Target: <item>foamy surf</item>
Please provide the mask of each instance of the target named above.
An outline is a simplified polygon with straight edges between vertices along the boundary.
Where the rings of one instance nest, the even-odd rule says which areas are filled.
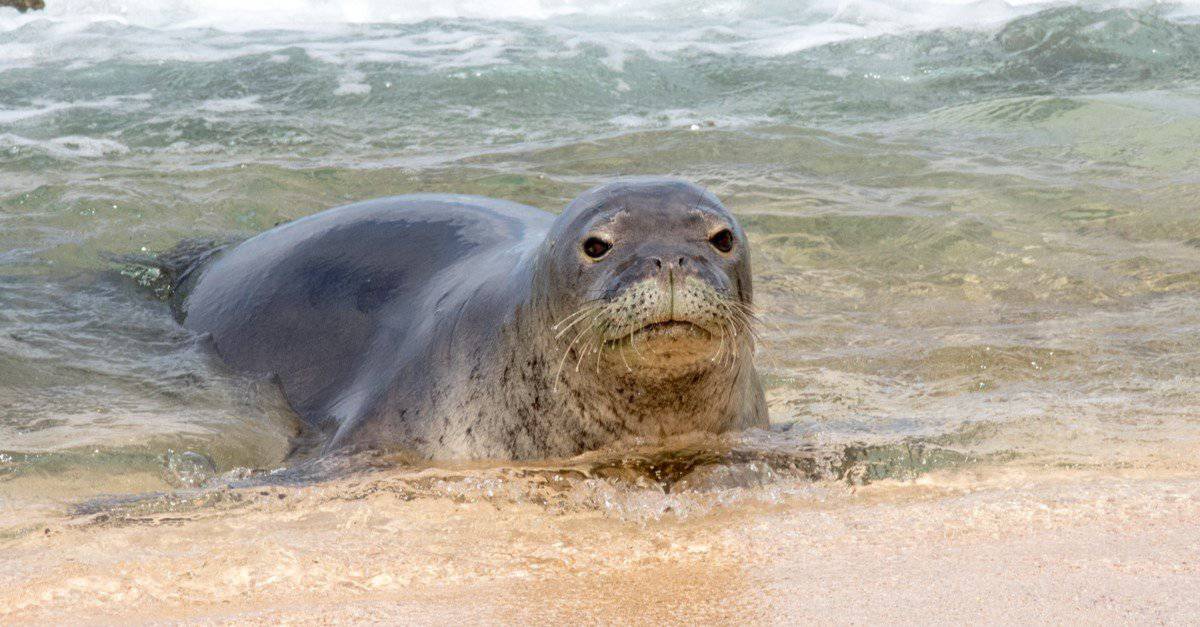
[[[577,0],[508,0],[501,2],[462,0],[438,3],[378,0],[273,0],[251,3],[228,0],[124,0],[56,0],[40,12],[19,14],[14,10],[0,9],[0,30],[45,21],[80,26],[96,23],[116,23],[155,29],[212,28],[233,32],[264,30],[323,30],[340,25],[409,24],[432,20],[505,21],[558,21],[568,24],[607,25],[623,31],[656,31],[656,24],[679,21],[716,26],[761,28],[762,53],[779,54],[848,39],[946,28],[991,29],[1022,16],[1050,8],[1076,6],[1098,11],[1112,8],[1155,9],[1176,19],[1189,19],[1200,13],[1200,4],[1192,0],[1165,2],[1158,0],[840,0],[808,0],[791,4],[751,0],[710,3],[676,0],[582,2]]]

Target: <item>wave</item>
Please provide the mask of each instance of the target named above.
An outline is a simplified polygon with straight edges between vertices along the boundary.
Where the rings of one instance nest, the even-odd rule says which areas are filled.
[[[971,56],[970,47],[993,48],[993,42],[965,41],[956,35],[996,38],[1004,54],[1043,57],[1042,66],[1077,57],[1097,44],[1146,61],[1170,60],[1160,44],[1180,39],[1161,25],[1192,27],[1200,20],[1200,0],[1166,3],[1132,0],[1083,1],[1079,0],[805,0],[792,5],[778,0],[729,0],[693,10],[691,0],[603,0],[594,4],[571,0],[513,0],[496,6],[477,0],[425,4],[376,0],[265,0],[256,4],[224,0],[54,0],[45,12],[21,14],[0,7],[0,71],[51,66],[70,71],[110,61],[139,64],[219,62],[260,54],[285,64],[297,49],[310,58],[341,67],[337,96],[364,96],[373,91],[361,70],[362,64],[395,64],[441,71],[510,64],[532,67],[552,59],[565,62],[599,53],[604,68],[621,73],[631,59],[688,63],[697,57],[775,59],[832,47],[837,58],[823,61],[829,76],[877,78],[890,72],[908,78],[930,66],[919,57]],[[924,36],[951,36],[946,42],[917,50]],[[1065,49],[1082,41],[1070,55]],[[909,39],[897,45],[893,37]]]
[[[426,154],[640,130],[738,128],[776,124],[818,125],[836,128],[884,122],[977,102],[993,102],[984,110],[956,113],[996,121],[1026,121],[1055,116],[1080,95],[1194,88],[1200,79],[1200,25],[1167,17],[1167,8],[1093,10],[1064,5],[1014,19],[989,32],[943,29],[838,42],[786,55],[773,54],[770,42],[794,46],[796,41],[752,37],[747,29],[704,27],[677,30],[668,37],[666,25],[654,22],[615,36],[562,22],[435,21],[406,25],[338,26],[336,32],[263,31],[232,33],[211,29],[160,29],[108,23],[83,26],[42,19],[0,36],[0,148],[13,157],[73,161],[183,153],[207,160],[217,153],[345,156],[370,162],[402,145]],[[80,143],[79,136],[95,136],[112,144]]]
[[[325,30],[346,25],[377,24],[410,24],[429,20],[558,21],[602,30],[651,32],[658,36],[675,31],[680,23],[755,32],[763,54],[784,54],[812,46],[879,35],[952,28],[975,30],[997,28],[1015,19],[1053,7],[1080,6],[1096,10],[1111,8],[1155,9],[1174,19],[1188,20],[1200,17],[1200,0],[1165,2],[1154,0],[890,0],[724,0],[705,5],[694,0],[477,0],[448,0],[440,2],[380,0],[260,0],[51,0],[44,11],[19,14],[13,9],[0,8],[0,31],[11,30],[39,20],[82,26],[103,21],[154,29],[209,28],[232,32],[263,30]],[[719,41],[721,31],[706,33]]]

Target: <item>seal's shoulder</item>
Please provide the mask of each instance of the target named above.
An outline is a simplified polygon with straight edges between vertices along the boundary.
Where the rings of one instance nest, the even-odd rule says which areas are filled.
[[[417,274],[434,273],[440,268],[473,252],[499,245],[510,246],[517,242],[531,245],[541,239],[554,220],[554,215],[536,208],[508,201],[476,196],[441,194],[420,194],[377,198],[336,207],[283,224],[247,240],[224,256],[217,266],[230,267],[239,263],[264,274],[275,274],[278,270],[270,265],[310,265],[312,261],[336,257],[344,264],[356,264],[379,271],[402,268]]]
[[[292,224],[299,224],[335,221],[343,223],[350,221],[395,221],[422,222],[454,220],[461,221],[465,218],[473,218],[539,226],[547,225],[554,220],[554,215],[540,209],[510,201],[480,196],[455,194],[411,194],[376,198],[337,207],[297,220]]]

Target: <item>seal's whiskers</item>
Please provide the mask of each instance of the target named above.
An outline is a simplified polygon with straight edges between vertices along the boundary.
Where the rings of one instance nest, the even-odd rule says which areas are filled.
[[[719,343],[718,347],[708,361],[715,364],[719,363],[718,359],[722,357],[726,346],[726,334],[724,324],[721,327],[721,333],[719,337]]]
[[[620,346],[620,355],[627,372],[631,372],[633,371],[626,357],[626,352],[627,346],[625,342],[622,342]],[[632,343],[632,338],[630,340]]]
[[[553,326],[551,330],[556,330],[561,325],[574,318],[571,322],[564,327],[556,334],[555,339],[559,339],[571,328],[580,321],[586,319],[588,313],[591,313],[601,309],[601,305],[595,304],[588,304],[571,314],[565,317],[558,323]]]
[[[591,345],[585,344],[582,349],[578,353],[578,359],[575,367],[575,371],[578,372],[583,359],[588,353]],[[601,323],[599,312],[593,319],[592,324],[581,334],[585,334],[589,333]]]
[[[601,324],[600,329],[596,332],[597,339],[595,351],[596,356],[595,367],[595,371],[598,375],[599,371],[601,357],[607,343],[605,339],[605,333],[609,325],[607,321],[606,321]]]
[[[575,344],[596,324],[596,320],[599,316],[598,311],[593,317],[592,325],[579,332],[571,341],[563,352],[563,354],[559,362],[554,379],[553,392],[557,392],[562,370],[566,360]]]

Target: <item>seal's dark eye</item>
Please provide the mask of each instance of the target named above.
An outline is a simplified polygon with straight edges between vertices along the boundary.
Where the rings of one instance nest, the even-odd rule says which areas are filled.
[[[712,246],[721,252],[726,253],[731,252],[734,241],[734,237],[732,233],[729,229],[722,229],[708,238]]]
[[[593,259],[601,259],[611,248],[611,244],[597,237],[588,237],[583,244],[583,249],[586,255]]]

